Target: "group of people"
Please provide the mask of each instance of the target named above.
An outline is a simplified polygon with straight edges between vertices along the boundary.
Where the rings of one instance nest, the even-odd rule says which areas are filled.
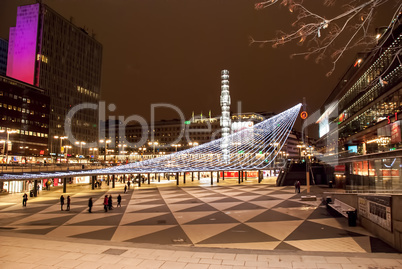
[[[130,181],[128,181],[124,188],[124,193],[128,192],[127,191],[127,189],[130,189],[130,183],[131,185]]]
[[[67,196],[67,206],[66,211],[70,211],[70,208],[71,200],[70,196]],[[63,195],[61,195],[60,200],[61,207],[61,211],[63,211],[63,208],[65,199]]]
[[[114,208],[113,205],[112,195],[105,195],[103,205],[104,203],[104,211],[107,212],[109,208],[110,211],[111,210]],[[117,207],[121,207],[121,195],[119,194],[117,198]],[[92,198],[90,198],[90,202],[92,206]],[[91,208],[90,207],[89,212],[91,212]]]

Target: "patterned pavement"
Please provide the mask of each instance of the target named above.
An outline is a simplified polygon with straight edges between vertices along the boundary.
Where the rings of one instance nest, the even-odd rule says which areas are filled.
[[[63,194],[71,196],[71,211],[61,211],[59,201],[61,190],[45,192],[36,198],[30,198],[25,209],[20,202],[7,201],[7,196],[0,197],[0,232],[11,233],[42,235],[46,238],[72,238],[108,240],[114,242],[124,242],[234,249],[318,251],[362,253],[383,252],[397,252],[361,227],[348,227],[346,217],[330,215],[318,196],[316,201],[301,201],[300,196],[306,193],[304,189],[301,194],[294,194],[294,187],[275,187],[263,184],[235,185],[221,185],[210,187],[193,185],[189,187],[158,187],[130,190],[125,195],[122,190],[124,185],[118,184],[116,190],[107,186],[102,189],[90,190],[88,186],[78,188],[69,188],[70,193]],[[112,194],[115,208],[107,213],[103,209],[103,196]],[[86,211],[89,197],[94,201],[93,214]],[[116,208],[118,194],[122,194],[122,207]]]

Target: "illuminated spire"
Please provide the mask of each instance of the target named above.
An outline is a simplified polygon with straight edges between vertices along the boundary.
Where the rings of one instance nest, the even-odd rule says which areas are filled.
[[[229,70],[221,70],[221,91],[220,102],[222,113],[220,120],[222,138],[221,148],[224,161],[227,163],[229,162],[229,141],[227,137],[230,133],[231,124],[230,111],[230,105],[231,103],[229,89]]]

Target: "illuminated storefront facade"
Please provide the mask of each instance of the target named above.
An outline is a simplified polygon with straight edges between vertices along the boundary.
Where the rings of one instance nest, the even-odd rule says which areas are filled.
[[[326,162],[334,166],[338,187],[355,190],[367,189],[384,190],[402,190],[402,146],[401,131],[402,109],[402,66],[400,61],[402,41],[402,27],[400,20],[395,22],[394,28],[386,31],[378,42],[380,48],[363,55],[358,55],[353,65],[346,73],[325,103],[321,111],[322,115],[318,121],[320,129],[319,151],[326,157]]]

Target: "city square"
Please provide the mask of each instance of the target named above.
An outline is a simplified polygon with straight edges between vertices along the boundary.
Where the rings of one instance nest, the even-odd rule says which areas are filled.
[[[22,256],[18,258],[8,251],[2,253],[3,268],[52,266],[56,268],[97,268],[102,265],[118,268],[129,268],[133,266],[144,268],[239,268],[391,268],[400,268],[402,259],[397,251],[369,233],[363,227],[349,227],[346,218],[331,213],[321,201],[300,201],[300,196],[306,193],[304,187],[299,195],[292,187],[278,187],[268,184],[259,184],[253,179],[241,186],[229,181],[210,187],[208,178],[178,188],[174,185],[159,185],[154,181],[147,187],[131,189],[124,193],[124,184],[117,183],[115,189],[105,185],[92,191],[87,185],[69,187],[70,191],[64,194],[72,198],[71,211],[61,211],[59,199],[63,188],[42,192],[37,198],[28,198],[27,207],[22,208],[20,194],[0,198],[2,249],[13,248],[9,241],[31,240],[33,245],[48,242],[60,250],[59,256],[48,260],[46,253],[34,254],[27,249],[28,257]],[[114,209],[107,212],[103,211],[103,198],[105,194],[114,196]],[[93,197],[94,203],[92,213],[88,212],[88,198]],[[121,207],[117,207],[116,197],[119,193],[122,197]],[[321,196],[323,190],[313,189],[317,196]],[[107,257],[108,249],[112,258]]]
[[[262,0],[111,1],[3,0],[0,6],[0,224],[0,268],[346,268],[391,269],[402,268],[402,62],[402,3],[397,0],[324,1],[315,3],[307,0]]]

